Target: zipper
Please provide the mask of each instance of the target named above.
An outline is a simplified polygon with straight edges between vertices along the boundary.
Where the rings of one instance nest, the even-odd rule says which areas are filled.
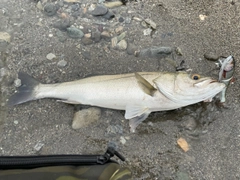
[[[102,165],[111,162],[118,163],[115,161],[111,160],[111,159],[114,155],[118,157],[120,160],[125,161],[125,158],[113,148],[112,147],[108,147],[107,151],[102,155],[55,155],[33,156],[0,156],[0,169],[28,169],[41,167],[52,166],[75,165],[73,166],[86,165]]]

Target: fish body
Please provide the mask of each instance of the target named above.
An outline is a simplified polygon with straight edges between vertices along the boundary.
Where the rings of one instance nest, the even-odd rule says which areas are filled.
[[[167,72],[141,72],[139,73],[113,75],[107,75],[90,77],[74,81],[54,84],[42,84],[38,82],[25,73],[19,73],[19,77],[22,81],[22,85],[17,93],[10,97],[8,104],[11,105],[20,104],[27,101],[45,98],[56,98],[63,102],[73,104],[82,104],[126,111],[125,118],[130,120],[131,131],[134,132],[136,128],[151,112],[169,110],[175,109],[209,99],[213,97],[225,88],[225,84],[216,81],[208,77],[198,77],[194,79],[188,74],[184,72],[169,73]]]

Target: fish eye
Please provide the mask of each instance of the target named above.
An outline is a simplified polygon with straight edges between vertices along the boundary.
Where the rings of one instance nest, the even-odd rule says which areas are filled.
[[[198,74],[193,74],[192,77],[193,80],[199,80],[200,79],[200,75]]]

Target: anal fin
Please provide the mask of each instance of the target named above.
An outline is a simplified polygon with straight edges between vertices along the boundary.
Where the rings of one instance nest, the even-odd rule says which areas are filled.
[[[151,112],[149,111],[148,111],[143,114],[139,116],[135,117],[131,119],[130,118],[129,124],[130,128],[130,132],[134,133],[136,129],[137,126],[148,117]]]

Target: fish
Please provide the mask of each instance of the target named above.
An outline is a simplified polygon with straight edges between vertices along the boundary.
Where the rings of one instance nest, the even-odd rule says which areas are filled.
[[[126,74],[108,75],[94,76],[85,78],[78,80],[67,82],[52,84],[43,84],[27,74],[23,72],[19,72],[18,77],[22,83],[17,92],[10,97],[7,102],[9,106],[17,105],[29,101],[45,98],[55,98],[62,102],[72,104],[81,104],[119,110],[125,110],[125,119],[129,119],[130,132],[135,132],[137,126],[148,117],[151,112],[173,110],[213,98],[217,94],[225,88],[225,84],[218,81],[210,77],[206,77],[196,74],[192,74],[182,71],[176,72],[139,72]]]
[[[221,103],[225,103],[226,101],[226,93],[227,89],[229,86],[230,82],[234,81],[233,80],[234,73],[235,69],[235,60],[233,56],[231,55],[226,58],[222,57],[217,61],[219,62],[215,64],[219,67],[220,67],[219,76],[219,82],[224,83],[226,85],[225,87],[218,95]]]

